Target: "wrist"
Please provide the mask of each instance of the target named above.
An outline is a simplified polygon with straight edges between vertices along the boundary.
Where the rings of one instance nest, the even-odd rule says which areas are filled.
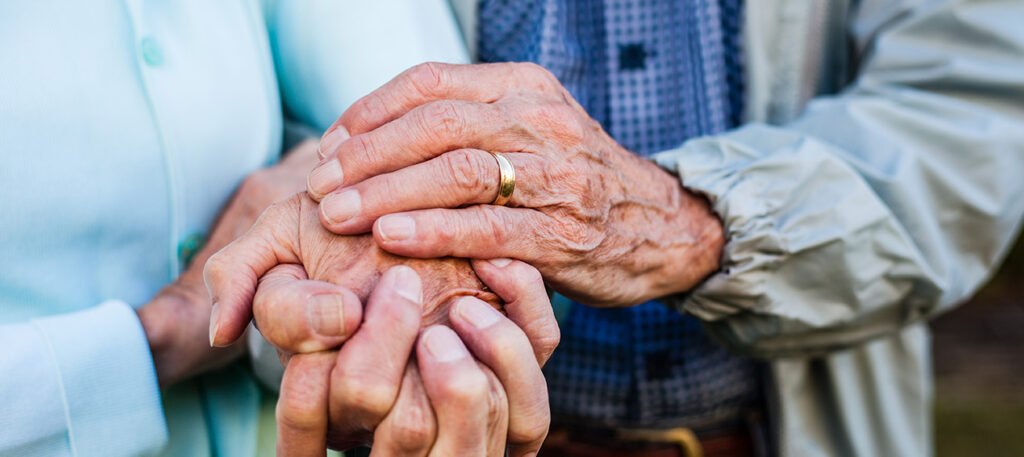
[[[672,249],[662,250],[664,268],[659,269],[660,274],[654,276],[651,287],[656,297],[665,296],[690,291],[708,277],[720,269],[721,257],[725,242],[725,233],[723,223],[711,208],[707,199],[684,188],[676,176],[665,173],[670,179],[671,207],[674,211],[674,218],[665,227],[672,232]]]
[[[722,221],[712,209],[709,201],[704,197],[684,189],[683,192],[687,195],[686,202],[681,213],[686,215],[690,225],[689,230],[695,240],[689,257],[691,261],[684,283],[689,285],[684,289],[675,292],[686,292],[720,269],[722,253],[725,245],[725,233]]]
[[[161,387],[165,387],[187,378],[215,365],[214,361],[231,359],[245,345],[237,345],[227,348],[212,349],[208,344],[207,331],[209,324],[209,310],[208,297],[176,281],[162,290],[150,302],[136,311],[147,338],[155,370]]]
[[[172,323],[175,319],[168,317],[169,311],[189,306],[180,297],[162,292],[148,303],[137,310],[137,314],[146,336],[156,373],[161,387],[168,385],[181,378],[181,367],[174,363],[171,355],[178,344],[178,337],[175,333]]]

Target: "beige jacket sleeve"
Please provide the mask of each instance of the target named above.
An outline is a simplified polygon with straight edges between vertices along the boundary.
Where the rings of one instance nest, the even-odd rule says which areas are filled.
[[[686,187],[707,196],[724,223],[728,238],[721,270],[687,296],[675,299],[677,307],[706,321],[707,330],[723,343],[746,354],[761,356],[807,355],[846,347],[899,330],[950,308],[973,293],[995,269],[1018,231],[1024,211],[1024,2],[1010,1],[934,1],[898,11],[875,2],[863,2],[850,32],[872,42],[855,82],[838,95],[815,98],[799,118],[782,126],[751,124],[719,136],[697,139],[655,156],[656,163],[677,174]]]

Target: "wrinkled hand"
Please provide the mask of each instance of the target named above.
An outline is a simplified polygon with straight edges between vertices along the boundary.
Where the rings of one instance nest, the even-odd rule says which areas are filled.
[[[230,348],[212,348],[205,342],[209,319],[209,298],[202,277],[203,266],[209,257],[249,229],[265,209],[280,200],[303,189],[307,172],[317,161],[317,144],[308,140],[291,150],[281,162],[271,167],[255,171],[246,178],[224,209],[211,230],[207,243],[195,256],[190,266],[172,283],[166,287],[149,303],[139,309],[138,314],[148,340],[160,385],[166,386],[185,378],[225,364],[243,352],[243,345],[236,345]]]
[[[297,264],[303,267],[309,279],[338,285],[353,292],[360,302],[364,302],[384,272],[392,266],[400,264],[412,267],[424,280],[421,300],[424,326],[447,322],[447,308],[456,296],[474,296],[497,306],[499,300],[479,280],[466,259],[449,258],[428,260],[402,258],[380,250],[370,236],[339,236],[325,230],[318,220],[316,204],[301,192],[268,208],[250,230],[210,258],[206,264],[204,276],[213,304],[210,321],[210,343],[217,347],[235,341],[242,333],[252,318],[252,301],[259,277],[278,264]],[[301,305],[306,309],[301,315],[310,322],[310,327],[323,329],[301,349],[305,352],[332,348],[352,334],[361,319],[355,305],[337,308],[345,315],[320,312],[321,300],[312,300]],[[273,333],[275,327],[271,326],[260,331]]]
[[[321,140],[321,152],[329,157],[309,175],[308,193],[321,198],[320,217],[326,228],[340,234],[363,233],[371,229],[378,244],[391,253],[414,257],[517,258],[536,266],[551,285],[561,293],[596,306],[628,305],[690,289],[717,268],[723,240],[722,226],[703,199],[685,191],[675,177],[621,147],[594,121],[549,72],[534,64],[506,63],[475,65],[424,64],[411,69],[351,106]],[[516,170],[516,188],[507,208],[487,204],[497,197],[498,166],[491,152],[504,152]]]
[[[449,331],[432,324],[449,322],[458,330],[467,298],[481,312],[498,300],[494,294],[486,291],[465,259],[403,259],[381,251],[369,236],[339,236],[326,231],[319,222],[316,203],[301,193],[270,207],[251,230],[208,260],[205,275],[214,304],[210,341],[217,345],[228,344],[239,336],[256,310],[257,324],[266,338],[288,351],[305,353],[333,349],[346,342],[333,362],[321,353],[297,355],[289,359],[287,371],[306,374],[287,376],[282,385],[286,398],[322,404],[324,395],[330,396],[331,444],[342,447],[365,441],[384,424],[398,422],[383,428],[406,438],[393,438],[399,447],[413,446],[409,441],[445,449],[476,449],[469,455],[480,455],[481,442],[490,450],[502,448],[507,427],[514,443],[540,443],[547,426],[546,392],[537,400],[537,387],[544,388],[537,360],[546,360],[559,336],[538,272],[528,279],[533,288],[528,302],[546,305],[548,319],[523,319],[525,328],[537,332],[536,340],[542,359],[526,346],[533,369],[522,365],[523,357],[499,354],[488,360],[488,341],[507,345],[494,351],[512,351],[523,344],[492,336],[484,343],[463,332],[480,359],[491,368],[477,367],[468,356],[433,356],[437,363],[430,364],[430,336],[417,349],[416,371],[406,369],[419,328],[432,326],[424,335],[445,335]],[[286,437],[292,431],[321,433],[323,419],[299,420],[289,411],[310,412],[285,399],[280,405]],[[542,427],[517,425],[537,423],[536,414],[526,414],[505,397],[503,385],[509,389],[508,397],[543,405]],[[421,384],[437,414],[436,441],[428,441],[431,427],[422,396],[413,390]],[[488,282],[512,304],[519,302],[515,290],[503,289],[501,280]],[[518,363],[507,384],[500,381],[501,367]],[[432,391],[431,378],[441,387],[455,381],[450,390]],[[412,411],[388,421],[390,410]],[[298,291],[289,293],[288,282],[303,284]],[[501,334],[493,324],[487,327],[489,336]],[[460,433],[445,433],[447,423]],[[286,438],[284,443],[310,443]],[[524,420],[504,419],[510,413]],[[464,434],[472,439],[473,444],[460,439]],[[522,383],[533,396],[524,396]],[[411,397],[403,401],[402,388]],[[509,403],[507,414],[500,405]],[[256,296],[258,278],[263,278]],[[477,271],[484,275],[486,264]]]
[[[345,448],[373,440],[372,455],[407,456],[502,456],[507,439],[512,457],[536,453],[545,437],[550,419],[545,382],[540,369],[558,343],[558,329],[538,272],[522,262],[500,261],[474,261],[474,267],[482,280],[506,302],[507,318],[479,299],[463,297],[455,301],[448,314],[452,327],[432,326],[420,333],[419,279],[411,269],[397,265],[386,272],[368,299],[362,327],[337,351],[284,355],[286,366],[277,409],[278,456],[323,455],[325,440],[332,448]],[[333,295],[338,306],[359,306],[356,296],[337,285],[305,279],[305,271],[297,265],[280,265],[262,277],[255,300],[255,319],[259,328],[278,327],[267,339],[284,350],[299,352],[303,346],[319,342],[314,329],[301,319],[295,319],[295,303],[307,303],[310,297]]]

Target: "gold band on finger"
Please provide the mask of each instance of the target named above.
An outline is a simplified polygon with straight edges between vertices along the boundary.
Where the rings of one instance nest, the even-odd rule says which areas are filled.
[[[506,205],[513,193],[515,188],[515,170],[512,164],[504,154],[495,152],[491,154],[495,157],[498,164],[499,174],[499,184],[497,196],[492,203],[493,205],[502,206]]]

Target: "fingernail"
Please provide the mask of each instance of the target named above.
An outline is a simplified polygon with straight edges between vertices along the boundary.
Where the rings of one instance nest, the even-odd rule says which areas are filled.
[[[211,313],[209,333],[210,346],[215,347],[214,343],[214,339],[220,324],[219,320],[220,308],[218,304],[214,303],[212,307]]]
[[[428,352],[439,362],[449,362],[468,357],[468,352],[463,344],[453,331],[445,327],[439,326],[434,326],[425,331],[423,335],[424,343]]]
[[[307,316],[307,321],[313,331],[322,336],[334,337],[345,336],[344,317],[344,301],[340,295],[328,293],[313,296],[308,300],[306,308]]]
[[[359,192],[355,190],[348,190],[338,194],[329,194],[322,199],[320,207],[324,217],[331,225],[339,224],[357,215],[361,210],[361,198]]]
[[[351,136],[344,126],[339,126],[327,133],[322,139],[318,147],[318,150],[321,160],[329,154],[333,154],[341,144]]]
[[[499,268],[503,268],[507,266],[511,263],[512,260],[507,258],[497,258],[495,259],[490,259],[489,262],[490,263],[495,266]]]
[[[307,190],[316,197],[319,198],[338,187],[342,185],[344,176],[341,166],[337,159],[332,158],[316,167],[307,177]]]
[[[378,226],[378,231],[381,237],[386,241],[401,241],[412,237],[415,232],[415,221],[411,218],[407,216],[397,215],[388,215],[379,219]]]
[[[422,303],[422,292],[421,281],[418,275],[412,268],[403,265],[394,267],[394,282],[395,292],[399,295],[413,302],[418,304]]]
[[[474,327],[478,329],[484,329],[491,326],[498,321],[500,317],[499,313],[486,303],[469,297],[462,297],[456,303],[456,307],[457,313]]]

